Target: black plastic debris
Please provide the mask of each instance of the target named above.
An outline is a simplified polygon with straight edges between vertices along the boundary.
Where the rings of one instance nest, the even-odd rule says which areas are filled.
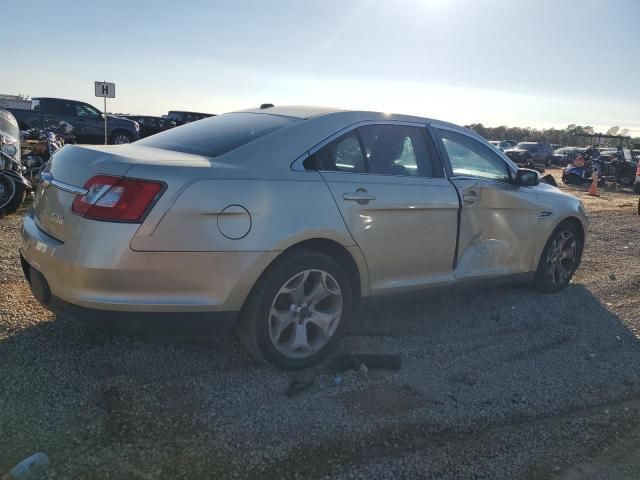
[[[304,391],[313,385],[317,377],[318,373],[317,369],[310,369],[297,372],[291,376],[292,378],[286,391],[286,396],[290,398]]]
[[[358,371],[363,363],[368,370],[376,369],[393,370],[401,370],[401,354],[343,354],[332,358],[329,362],[328,367],[329,371],[334,374],[352,370]]]
[[[556,181],[553,175],[549,174],[542,177],[541,177],[540,181],[551,185],[556,187],[558,186]]]

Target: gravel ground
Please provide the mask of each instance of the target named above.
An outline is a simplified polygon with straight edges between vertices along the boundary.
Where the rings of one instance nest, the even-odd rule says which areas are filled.
[[[589,241],[581,268],[571,286],[557,295],[543,295],[524,288],[511,287],[419,300],[398,299],[376,303],[359,314],[357,331],[340,344],[343,352],[402,352],[403,368],[397,372],[345,373],[339,386],[324,370],[310,389],[291,399],[284,395],[290,376],[255,363],[234,339],[140,338],[94,334],[70,320],[55,318],[33,300],[22,277],[18,257],[20,214],[0,219],[0,475],[34,451],[45,451],[53,462],[46,478],[66,479],[247,478],[265,479],[302,478],[357,479],[361,478],[636,479],[640,470],[640,245],[635,195],[607,191],[599,198],[586,197],[577,187],[591,216]]]

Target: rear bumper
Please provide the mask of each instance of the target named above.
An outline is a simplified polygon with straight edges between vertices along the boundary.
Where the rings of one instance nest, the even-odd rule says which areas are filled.
[[[130,320],[135,312],[142,319],[157,320],[174,318],[184,321],[189,317],[228,319],[238,312],[258,277],[279,252],[141,252],[130,250],[129,243],[132,233],[115,227],[106,232],[101,229],[109,225],[103,222],[94,222],[83,227],[82,234],[63,242],[54,239],[38,228],[33,217],[30,213],[24,218],[20,251],[24,259],[25,273],[29,281],[29,268],[41,274],[50,292],[50,302],[40,300],[48,309],[108,320],[117,317]]]
[[[233,331],[238,312],[234,311],[200,312],[134,312],[111,310],[101,310],[83,307],[67,302],[51,294],[50,286],[42,274],[32,267],[28,263],[21,254],[22,269],[34,296],[44,307],[59,316],[71,317],[81,321],[93,328],[105,331],[134,334],[146,334],[150,333],[170,335],[199,334],[227,334]]]
[[[40,297],[41,290],[30,283],[33,294],[44,307],[59,316],[74,318],[91,327],[106,332],[132,334],[190,335],[196,334],[217,335],[227,335],[233,331],[237,318],[238,312],[234,311],[199,312],[132,312],[112,310],[102,310],[87,308],[72,304],[52,295],[47,297]],[[33,271],[25,270],[25,276],[28,281]]]

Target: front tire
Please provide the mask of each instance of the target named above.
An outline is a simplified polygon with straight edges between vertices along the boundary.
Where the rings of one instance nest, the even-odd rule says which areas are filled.
[[[304,249],[300,249],[286,254],[269,267],[258,281],[241,312],[238,334],[242,342],[257,359],[281,369],[294,370],[310,367],[326,358],[335,347],[344,332],[353,310],[353,288],[346,273],[337,262],[325,254]]]
[[[7,214],[14,213],[23,203],[26,195],[27,187],[9,177],[0,174],[0,212]]]
[[[558,292],[567,286],[580,263],[583,246],[582,237],[575,225],[568,222],[563,222],[553,231],[546,244],[539,261],[535,276],[534,283],[535,288],[543,292],[550,293]]]

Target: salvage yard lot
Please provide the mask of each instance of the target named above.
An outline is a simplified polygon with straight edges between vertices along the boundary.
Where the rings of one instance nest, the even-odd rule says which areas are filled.
[[[600,198],[585,197],[586,189],[569,188],[583,198],[591,220],[583,263],[570,286],[559,294],[545,295],[517,286],[424,299],[381,300],[360,312],[353,333],[340,344],[340,352],[401,353],[404,361],[400,371],[347,372],[338,386],[324,369],[313,386],[292,399],[284,395],[291,376],[256,363],[234,339],[136,338],[96,334],[68,319],[56,319],[34,301],[22,276],[18,254],[20,214],[0,219],[0,475],[33,452],[44,451],[51,457],[50,478],[66,479],[131,478],[452,478],[637,478],[640,462],[640,244],[637,196],[605,190]]]

